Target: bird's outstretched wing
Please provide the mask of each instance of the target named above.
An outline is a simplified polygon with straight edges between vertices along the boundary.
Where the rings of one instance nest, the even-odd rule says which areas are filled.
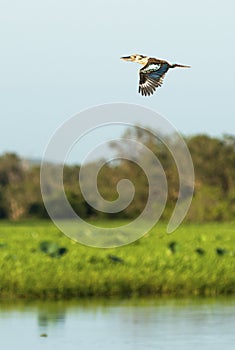
[[[149,95],[153,94],[157,87],[159,87],[162,85],[164,77],[169,68],[170,67],[168,63],[150,63],[142,68],[139,72],[140,79],[139,80],[139,93],[146,96]]]

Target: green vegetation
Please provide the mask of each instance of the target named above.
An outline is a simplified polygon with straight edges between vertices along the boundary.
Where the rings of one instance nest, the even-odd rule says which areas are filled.
[[[230,294],[235,292],[235,234],[234,223],[215,224],[185,224],[172,234],[166,234],[165,225],[161,223],[148,234],[141,239],[128,246],[112,249],[99,249],[86,247],[74,242],[62,234],[52,223],[44,221],[21,223],[11,223],[3,221],[0,224],[0,298],[42,298],[61,299],[66,298],[99,296],[106,297],[118,297],[158,295],[209,295]],[[105,221],[103,225],[108,226],[109,222]]]
[[[203,135],[184,138],[192,155],[195,171],[195,190],[192,205],[186,218],[187,222],[229,221],[234,220],[235,214],[235,136],[225,136],[221,138],[215,138]],[[134,163],[123,160],[116,164],[106,164],[101,170],[98,179],[98,187],[104,199],[111,200],[117,198],[116,186],[120,179],[126,178],[132,181],[136,190],[134,201],[124,210],[117,214],[108,214],[97,211],[88,205],[84,199],[79,188],[78,179],[80,167],[77,165],[64,167],[64,185],[67,197],[75,211],[84,218],[111,219],[132,219],[142,212],[148,196],[148,185],[146,176],[140,168]],[[39,166],[22,160],[15,154],[5,154],[0,157],[0,219],[20,220],[31,218],[48,218],[42,200],[39,181]],[[161,143],[149,132],[144,132],[137,128],[126,132],[127,136],[144,144],[156,154],[162,165],[167,177],[169,194],[167,205],[162,217],[164,221],[170,217],[178,196],[178,173],[173,158],[165,146]],[[60,216],[64,215],[58,202],[58,198],[52,197],[49,202],[53,204],[55,215]],[[112,148],[118,156],[126,155],[133,150],[123,149],[113,143]],[[174,145],[174,137],[170,140]]]
[[[235,292],[235,235],[234,224],[230,223],[235,218],[235,136],[226,136],[217,138],[201,135],[184,138],[191,153],[195,169],[195,188],[194,197],[184,225],[171,235],[167,235],[164,223],[170,218],[178,196],[178,173],[173,159],[166,147],[149,132],[144,132],[139,128],[126,130],[126,136],[143,143],[156,154],[165,172],[168,183],[168,201],[162,217],[162,222],[147,235],[140,240],[128,246],[114,249],[100,249],[90,248],[77,244],[64,236],[52,223],[45,221],[31,221],[48,218],[42,199],[40,189],[40,170],[39,165],[21,160],[16,154],[3,154],[0,159],[0,298],[65,298],[99,296],[193,295],[207,295],[230,294]],[[124,160],[122,156],[134,151],[113,143],[112,147],[119,159],[117,163],[107,164],[101,169],[98,178],[98,187],[101,194],[106,200],[114,200],[118,195],[116,189],[119,180],[125,178],[131,180],[135,187],[135,197],[128,207],[116,214],[108,214],[94,209],[86,203],[79,187],[78,180],[80,165],[64,166],[64,186],[67,198],[74,210],[84,219],[93,220],[100,226],[114,225],[121,220],[132,220],[142,212],[147,200],[148,192],[148,183],[146,175],[135,163]],[[49,182],[49,201],[53,205],[55,216],[64,218],[58,198],[51,189],[56,185]],[[49,169],[54,175],[56,165],[50,164]],[[161,188],[156,186],[159,197],[162,195]],[[169,141],[175,146],[174,136]],[[23,219],[31,220],[24,224]]]

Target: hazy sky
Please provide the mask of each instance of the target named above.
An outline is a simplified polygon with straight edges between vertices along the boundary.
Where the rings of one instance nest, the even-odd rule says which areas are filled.
[[[170,1],[149,0],[145,1],[123,0],[116,1],[106,0],[91,1],[71,0],[0,0],[0,42],[1,50],[0,83],[1,102],[0,153],[12,150],[25,157],[40,157],[52,133],[65,120],[83,109],[94,105],[112,102],[128,102],[150,107],[169,119],[182,134],[208,133],[212,135],[235,134],[234,80],[235,74],[235,23],[234,19],[235,7],[234,0],[215,1],[201,0],[191,2],[186,0]],[[172,62],[184,63],[193,66],[190,70],[175,70],[168,73],[162,86],[152,97],[144,98],[137,93],[139,65],[122,61],[118,57],[132,53],[137,53],[164,58]]]

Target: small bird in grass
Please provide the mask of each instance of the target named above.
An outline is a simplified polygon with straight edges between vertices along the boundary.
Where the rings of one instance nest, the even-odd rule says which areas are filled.
[[[139,93],[146,96],[153,94],[157,87],[161,87],[165,75],[170,68],[174,68],[178,67],[183,68],[190,68],[190,66],[179,64],[172,64],[164,60],[156,58],[152,58],[150,57],[137,54],[135,54],[125,57],[121,57],[121,59],[128,61],[136,62],[144,66],[139,70]]]

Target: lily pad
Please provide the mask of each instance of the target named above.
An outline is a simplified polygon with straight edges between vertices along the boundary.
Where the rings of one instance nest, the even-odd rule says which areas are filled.
[[[227,254],[227,250],[223,248],[218,247],[217,249],[216,247],[216,251],[217,255],[221,255],[220,256]]]
[[[180,246],[177,242],[173,241],[169,243],[168,246],[169,249],[173,254],[179,251],[180,250]]]
[[[124,263],[124,260],[121,258],[117,256],[109,254],[108,256],[108,260],[109,259],[114,262],[117,263]]]
[[[39,248],[40,250],[51,257],[60,257],[66,253],[67,252],[67,248],[63,247],[59,247],[59,246],[56,242],[44,241],[40,243]]]
[[[195,251],[198,255],[202,255],[201,256],[205,254],[205,250],[202,248],[199,247],[195,249]]]

